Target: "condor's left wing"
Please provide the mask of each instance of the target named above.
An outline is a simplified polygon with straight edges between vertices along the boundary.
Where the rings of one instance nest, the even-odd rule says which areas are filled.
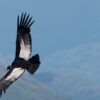
[[[7,88],[15,81],[24,73],[25,69],[19,68],[21,67],[15,67],[17,68],[10,69],[4,76],[0,81],[0,97],[2,94],[3,91],[5,93]]]

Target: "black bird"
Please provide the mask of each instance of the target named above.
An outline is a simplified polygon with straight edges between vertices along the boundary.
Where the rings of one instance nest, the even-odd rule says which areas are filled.
[[[0,95],[1,97],[3,91],[5,93],[7,88],[22,75],[25,71],[26,70],[31,74],[33,75],[39,67],[40,63],[40,61],[39,54],[37,54],[33,56],[30,58],[31,53],[32,49],[32,43],[30,31],[31,31],[30,29],[31,25],[35,22],[33,21],[32,20],[32,16],[31,18],[29,14],[27,15],[26,13],[22,13],[21,17],[18,16],[17,21],[17,31],[16,46],[16,51],[15,58],[11,65],[7,67],[7,72],[4,76],[0,81]]]

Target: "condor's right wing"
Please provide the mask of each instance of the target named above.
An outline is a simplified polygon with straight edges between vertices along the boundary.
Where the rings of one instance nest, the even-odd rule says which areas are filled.
[[[20,19],[18,15],[17,24],[17,32],[16,47],[16,54],[15,59],[16,57],[23,58],[26,60],[28,60],[29,57],[31,53],[32,49],[32,42],[31,38],[30,29],[31,25],[35,22],[33,20],[32,22],[32,17],[31,17],[25,13],[22,13],[21,17]]]

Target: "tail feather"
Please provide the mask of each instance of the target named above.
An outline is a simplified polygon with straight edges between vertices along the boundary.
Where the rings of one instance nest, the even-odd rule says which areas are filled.
[[[37,54],[33,56],[28,60],[30,64],[30,65],[27,70],[30,74],[34,74],[37,70],[39,68],[40,62],[39,54]]]

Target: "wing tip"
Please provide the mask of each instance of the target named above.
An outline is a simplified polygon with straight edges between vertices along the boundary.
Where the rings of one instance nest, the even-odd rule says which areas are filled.
[[[0,81],[0,97],[2,97],[2,93],[6,93],[6,87],[2,81]]]
[[[17,26],[19,31],[19,28],[23,28],[22,27],[26,29],[29,29],[29,31],[31,26],[35,21],[36,20],[32,20],[32,16],[30,16],[30,14],[25,13],[27,12],[22,12],[21,17],[20,15],[20,18],[18,14],[17,21]]]

